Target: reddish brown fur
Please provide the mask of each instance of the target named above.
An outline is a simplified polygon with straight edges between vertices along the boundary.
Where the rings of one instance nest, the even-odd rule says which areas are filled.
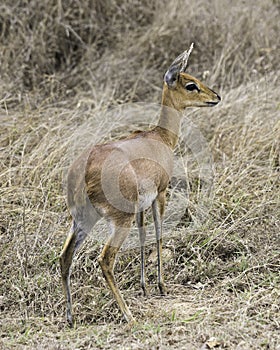
[[[113,271],[116,256],[118,251],[129,232],[130,227],[136,215],[136,221],[139,229],[141,248],[141,285],[145,295],[146,293],[144,268],[145,264],[144,245],[146,236],[144,218],[144,211],[148,206],[152,206],[156,232],[158,257],[158,283],[161,294],[165,294],[165,288],[162,275],[161,256],[162,246],[161,225],[165,204],[165,195],[172,171],[173,162],[172,157],[173,150],[177,142],[180,128],[181,114],[172,112],[171,108],[179,112],[190,106],[207,106],[216,104],[221,100],[218,95],[195,78],[181,71],[171,85],[164,82],[162,98],[162,108],[158,124],[153,130],[133,133],[124,139],[117,141],[95,146],[90,150],[86,152],[74,163],[69,172],[68,191],[68,203],[73,216],[73,226],[63,248],[60,259],[63,284],[67,301],[67,319],[69,324],[73,325],[70,288],[70,268],[73,255],[84,239],[87,233],[99,218],[91,210],[91,206],[101,216],[105,217],[111,225],[112,232],[98,259],[105,278],[126,320],[132,322],[133,318],[116,284]],[[198,88],[193,91],[188,91],[187,86],[191,82]],[[92,214],[92,219],[88,227],[84,224]]]

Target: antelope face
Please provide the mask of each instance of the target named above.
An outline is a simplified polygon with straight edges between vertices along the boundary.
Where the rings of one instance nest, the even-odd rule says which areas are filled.
[[[174,102],[176,101],[177,108],[181,110],[187,107],[206,107],[213,106],[219,103],[221,100],[220,96],[215,92],[197,79],[186,73],[180,73],[177,79],[175,87],[173,87],[172,92]]]
[[[206,107],[213,106],[219,103],[221,99],[220,96],[197,79],[186,73],[187,63],[188,59],[193,47],[193,43],[188,51],[186,50],[175,59],[165,74],[164,79],[164,99],[163,104],[170,105],[177,110],[183,110],[187,107]]]

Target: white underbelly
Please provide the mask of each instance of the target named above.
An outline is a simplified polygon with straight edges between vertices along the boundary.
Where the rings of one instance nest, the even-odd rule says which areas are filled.
[[[138,206],[140,211],[144,210],[150,207],[155,199],[156,199],[157,195],[157,193],[156,192],[153,192],[149,193],[139,194],[138,201]]]

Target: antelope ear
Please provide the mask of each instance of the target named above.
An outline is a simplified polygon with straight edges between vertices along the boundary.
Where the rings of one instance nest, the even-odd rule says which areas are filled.
[[[178,81],[179,73],[179,69],[178,71],[177,67],[170,67],[170,69],[165,73],[164,78],[164,82],[167,83],[168,87],[172,89],[174,89],[176,86]]]
[[[192,43],[189,49],[180,54],[172,63],[167,72],[165,73],[164,80],[167,84],[169,88],[175,88],[177,84],[180,72],[185,72],[186,69],[189,56],[193,48],[193,43]]]

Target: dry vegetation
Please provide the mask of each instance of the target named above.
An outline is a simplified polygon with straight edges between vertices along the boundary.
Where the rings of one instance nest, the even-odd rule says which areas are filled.
[[[1,211],[0,217],[0,346],[4,349],[144,349],[280,349],[280,293],[279,289],[280,225],[280,109],[279,92],[280,62],[279,58],[280,4],[278,0],[232,1],[226,0],[198,1],[72,0],[10,1],[0,3],[0,111],[1,115],[0,156]],[[119,284],[139,323],[134,329],[128,330],[103,280],[96,261],[101,245],[89,239],[76,259],[72,279],[76,328],[70,331],[64,324],[64,301],[61,289],[58,262],[59,252],[70,224],[63,190],[63,175],[80,146],[79,138],[86,129],[93,142],[106,136],[103,130],[115,120],[100,120],[100,111],[124,102],[159,102],[163,75],[170,61],[193,41],[196,45],[189,63],[189,73],[203,79],[221,94],[223,101],[217,108],[190,111],[189,117],[195,122],[207,140],[215,165],[215,183],[209,216],[202,226],[191,228],[187,219],[165,239],[165,273],[170,295],[164,298],[158,297],[155,286],[155,267],[152,244],[146,248],[149,259],[148,278],[151,285],[151,297],[140,297],[138,249],[122,253],[116,268]]]

